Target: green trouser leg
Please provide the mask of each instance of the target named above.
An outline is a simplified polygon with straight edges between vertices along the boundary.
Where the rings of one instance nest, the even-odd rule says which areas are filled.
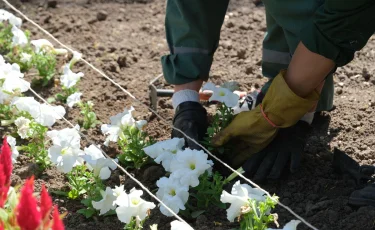
[[[264,0],[266,11],[267,32],[263,42],[263,50],[262,71],[264,76],[271,79],[266,83],[262,89],[265,94],[274,77],[278,74],[281,69],[286,69],[290,62],[292,56],[300,40],[299,35],[300,31],[315,11],[323,2],[315,0],[306,0],[302,1],[298,0],[285,0],[281,1],[273,0]],[[333,83],[333,77],[331,73],[327,78],[320,97],[316,111],[328,111],[332,109],[333,103],[334,88]]]

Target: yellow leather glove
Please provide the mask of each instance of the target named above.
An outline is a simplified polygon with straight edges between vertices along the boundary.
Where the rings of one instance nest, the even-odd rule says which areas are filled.
[[[315,105],[319,98],[319,94],[317,92],[313,92],[305,98],[301,98],[294,93],[285,82],[284,77],[287,71],[283,70],[275,77],[264,98],[262,103],[252,110],[238,114],[230,124],[213,138],[212,143],[215,146],[221,146],[233,138],[238,138],[247,144],[246,146],[237,153],[234,153],[231,163],[233,167],[238,167],[242,165],[249,156],[260,151],[268,145],[273,139],[277,133],[278,129],[289,127],[297,123],[300,118],[304,115]]]

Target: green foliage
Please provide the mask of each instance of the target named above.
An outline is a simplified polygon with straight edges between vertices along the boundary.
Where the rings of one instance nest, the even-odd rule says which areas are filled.
[[[275,222],[275,216],[272,214],[270,214],[270,211],[275,208],[278,198],[277,196],[273,196],[273,199],[267,196],[266,200],[262,202],[257,201],[253,199],[249,199],[248,206],[243,207],[242,214],[239,218],[240,222],[240,230],[266,230],[269,224]]]
[[[13,114],[11,110],[11,106],[10,105],[0,104],[0,121],[8,120],[12,119]]]
[[[124,128],[119,138],[118,143],[119,146],[122,151],[118,158],[121,163],[127,167],[133,167],[139,169],[147,163],[151,162],[149,157],[142,149],[155,143],[155,141],[150,137],[149,137],[147,133],[141,130],[134,126],[129,126]]]
[[[43,171],[47,168],[49,168],[51,164],[50,159],[48,156],[48,151],[46,146],[47,144],[45,136],[46,136],[46,132],[48,131],[48,128],[33,121],[29,123],[30,130],[28,144],[19,147],[19,150],[26,152],[26,155],[34,159],[35,163],[38,164],[40,170]]]
[[[213,116],[211,124],[208,128],[207,131],[207,135],[202,142],[209,151],[216,151],[222,154],[227,150],[225,146],[219,147],[213,147],[211,143],[213,137],[223,129],[227,127],[233,119],[234,118],[233,109],[228,107],[223,103],[220,103],[217,108],[217,113]]]
[[[50,53],[46,53],[40,52],[42,53],[34,54],[32,58],[32,62],[35,67],[38,71],[40,77],[43,77],[40,79],[34,79],[33,84],[42,85],[42,86],[46,86],[54,76],[55,75],[56,61],[56,57],[54,54]]]
[[[68,102],[67,101],[67,98],[71,95],[77,92],[78,92],[78,88],[74,86],[69,88],[67,88],[63,86],[62,87],[62,93],[59,93],[55,95],[56,99],[64,103]]]
[[[141,230],[143,229],[143,225],[145,221],[147,218],[147,217],[142,221],[137,222],[136,218],[134,217],[133,216],[130,222],[131,223],[126,224],[124,228],[124,230]]]
[[[0,54],[4,55],[10,52],[11,48],[12,40],[13,35],[11,31],[12,29],[12,25],[7,23],[6,24],[2,23],[0,23]]]
[[[94,104],[90,101],[89,101],[85,103],[79,102],[78,104],[81,110],[81,112],[80,112],[83,116],[83,120],[80,120],[79,122],[82,127],[87,130],[91,128],[97,127],[95,126],[102,123],[96,119],[98,118],[93,110],[93,106]]]

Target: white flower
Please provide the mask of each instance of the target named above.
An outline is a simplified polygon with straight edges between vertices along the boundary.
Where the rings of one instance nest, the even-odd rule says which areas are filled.
[[[23,63],[27,63],[31,61],[32,55],[31,55],[27,53],[23,52],[20,56],[21,56],[20,61]]]
[[[116,143],[118,139],[124,129],[134,126],[140,130],[144,127],[143,126],[147,124],[147,122],[143,120],[139,121],[135,121],[135,120],[132,115],[132,111],[134,111],[133,107],[132,106],[129,110],[125,108],[123,113],[118,114],[110,117],[111,124],[104,124],[101,126],[101,130],[104,135],[108,135],[104,143],[107,147],[110,141]]]
[[[221,194],[220,201],[224,203],[229,203],[231,204],[229,208],[227,210],[227,219],[232,222],[233,222],[235,218],[239,216],[241,212],[241,207],[246,206],[249,204],[249,199],[253,199],[260,202],[265,200],[266,199],[265,194],[264,192],[257,188],[253,188],[249,185],[245,184],[240,184],[240,181],[238,181],[233,185],[232,189],[231,194],[225,191]]]
[[[83,159],[80,157],[83,155],[83,151],[80,148],[80,137],[75,127],[71,129],[67,128],[59,131],[55,130],[47,132],[47,134],[51,139],[54,145],[48,149],[48,153],[51,160],[57,167],[57,169],[65,173],[70,172],[74,166],[83,164]]]
[[[292,220],[286,224],[282,230],[295,230],[297,229],[297,225],[302,221],[296,220]],[[277,229],[267,228],[267,230],[279,230]]]
[[[63,67],[63,75],[61,75],[60,80],[63,86],[69,89],[70,88],[76,85],[77,83],[84,75],[82,72],[76,73],[72,72],[68,64]]]
[[[186,185],[190,186],[195,187],[199,184],[199,176],[207,170],[211,168],[210,162],[207,159],[208,155],[201,150],[194,150],[187,148],[186,149],[177,153],[175,158],[172,160],[170,168],[172,173],[171,176],[180,180],[180,183]]]
[[[67,103],[70,108],[72,108],[76,103],[80,102],[81,99],[80,98],[82,94],[82,93],[77,92],[71,95],[67,98]]]
[[[117,208],[116,209],[117,216],[120,221],[124,223],[130,223],[132,217],[136,217],[140,221],[144,220],[149,213],[149,210],[154,208],[156,207],[154,203],[145,201],[140,197],[143,193],[143,191],[141,190],[137,190],[135,188],[131,189],[129,194],[123,193],[119,196],[115,202],[119,207]]]
[[[17,17],[11,13],[7,11],[3,10],[5,9],[0,9],[0,22],[8,20],[11,25],[19,27],[22,25],[22,19],[18,17]]]
[[[163,167],[166,171],[170,171],[170,167],[172,159],[175,157],[178,151],[182,150],[183,146],[184,146],[185,142],[183,138],[174,138],[172,139],[163,141],[155,143],[156,144],[147,147],[143,149],[147,155],[148,155],[153,158],[154,158],[155,162],[160,164],[162,162]]]
[[[111,189],[113,190],[113,195],[116,197],[122,196],[120,195],[126,192],[124,190],[124,185],[120,185],[122,186],[115,186],[115,189]]]
[[[33,46],[34,44],[35,49],[35,53],[46,52],[53,50],[53,45],[48,40],[44,39],[41,39],[37,40],[33,40],[30,42]]]
[[[114,170],[115,168],[116,170],[117,166],[112,160],[105,157],[102,153],[96,146],[92,145],[88,146],[90,147],[84,149],[85,155],[81,157],[86,161],[88,169],[93,171],[95,176],[99,176],[102,180],[106,180],[110,177],[111,173],[110,169]]]
[[[16,119],[15,122],[14,122],[17,127],[17,132],[19,136],[23,139],[29,138],[32,134],[32,130],[30,128],[30,120],[24,117],[20,117]]]
[[[175,220],[170,223],[171,225],[171,230],[195,230],[187,224],[183,222],[176,220]]]
[[[30,85],[30,83],[22,79],[24,75],[21,73],[19,65],[15,63],[11,65],[11,64],[7,63],[3,63],[0,67],[0,79],[4,79],[1,89],[12,94],[14,90],[18,90],[21,92],[25,92],[29,89]]]
[[[66,54],[68,51],[65,49],[55,49],[51,42],[45,39],[40,39],[38,40],[33,40],[30,42],[35,48],[35,53],[43,53],[41,52],[47,53],[62,54]]]
[[[57,119],[62,119],[66,112],[63,106],[52,106],[45,104],[41,104],[38,102],[32,97],[17,97],[13,99],[11,104],[16,106],[19,111],[23,111],[27,112],[34,118],[36,122],[44,126],[46,126],[50,127],[55,123]]]
[[[13,35],[12,40],[12,46],[18,46],[23,47],[28,44],[28,40],[25,34],[22,30],[15,26],[13,26],[11,31]]]
[[[207,82],[202,88],[204,90],[209,90],[213,91],[213,93],[209,100],[210,101],[216,101],[224,103],[227,107],[232,107],[236,106],[239,98],[240,97],[236,94],[235,94],[228,89],[227,88],[217,87],[212,83],[211,82]]]
[[[156,184],[159,188],[159,189],[156,194],[158,198],[162,200],[164,204],[170,208],[173,212],[178,213],[180,209],[181,210],[185,210],[185,206],[184,206],[188,199],[189,195],[188,189],[189,189],[187,185],[183,184],[181,184],[179,180],[175,178],[171,178],[163,177],[158,180]],[[168,216],[172,216],[172,212],[171,214],[163,205],[160,205],[160,210],[164,215]]]
[[[19,155],[19,153],[17,149],[16,143],[16,139],[15,138],[11,136],[7,136],[7,141],[11,148],[12,154],[12,162],[13,164],[17,162],[16,161]]]
[[[106,213],[110,210],[114,210],[116,208],[115,203],[114,203],[117,198],[114,194],[113,190],[109,187],[108,188],[107,186],[106,191],[100,191],[100,192],[102,196],[102,200],[98,201],[99,202],[92,201],[93,208],[100,210],[100,215],[104,215]]]
[[[81,60],[82,56],[82,54],[76,51],[74,51],[73,54],[73,56],[69,63],[69,66],[72,67],[77,61]]]

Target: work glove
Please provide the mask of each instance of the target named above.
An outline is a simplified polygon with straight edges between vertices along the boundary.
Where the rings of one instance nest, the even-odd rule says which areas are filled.
[[[312,129],[308,123],[304,121],[298,121],[295,125],[288,128],[280,129],[274,140],[265,148],[259,152],[251,156],[242,167],[244,169],[246,177],[253,177],[254,180],[261,183],[267,179],[276,180],[280,178],[284,169],[289,168],[290,172],[293,173],[297,171],[300,167],[302,154],[307,141],[308,135]]]
[[[200,103],[196,102],[187,101],[180,104],[176,109],[175,115],[173,121],[174,126],[182,131],[186,134],[191,138],[198,142],[202,141],[207,131],[208,126],[207,115],[207,111]],[[192,149],[200,150],[201,148],[195,143],[186,137],[181,133],[173,128],[172,133],[172,138],[185,138],[185,147],[188,147]]]
[[[315,91],[309,94],[305,99],[298,96],[289,88],[284,79],[286,72],[283,70],[275,77],[266,94],[262,103],[252,110],[247,112],[243,112],[237,115],[230,124],[213,138],[212,143],[215,146],[221,146],[233,138],[238,138],[247,144],[241,149],[234,153],[231,162],[230,162],[233,167],[240,167],[253,154],[259,152],[267,146],[274,138],[280,128],[286,128],[296,124],[299,119],[315,105],[319,98],[319,94]]]

